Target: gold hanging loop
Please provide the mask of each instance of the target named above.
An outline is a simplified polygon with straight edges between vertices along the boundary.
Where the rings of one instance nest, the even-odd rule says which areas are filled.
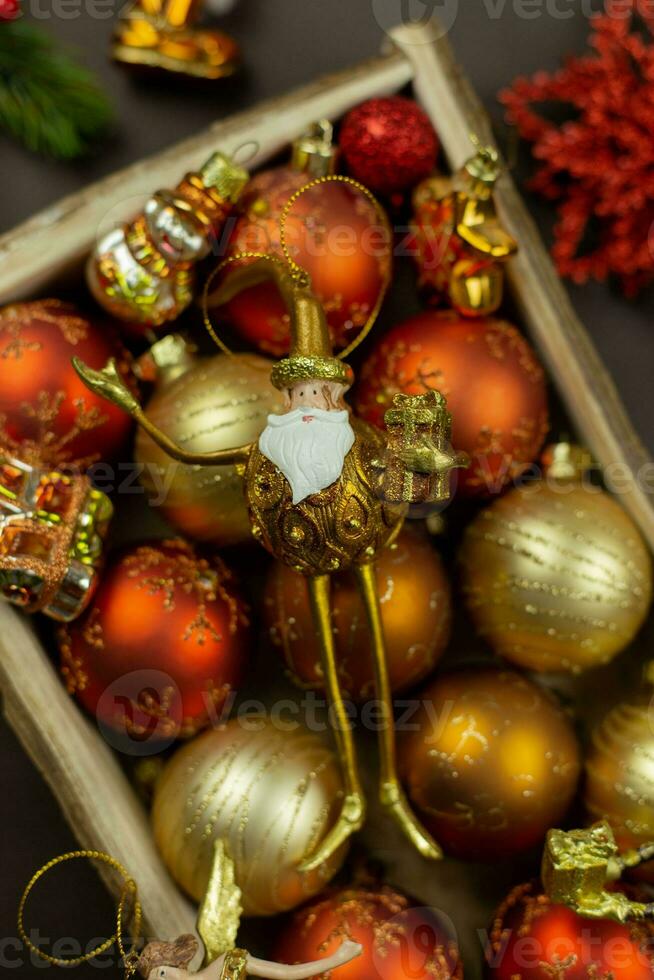
[[[340,175],[329,175],[312,180],[292,194],[286,203],[280,216],[280,244],[283,255],[283,259],[273,254],[251,251],[238,252],[224,259],[219,263],[206,280],[202,295],[202,308],[204,324],[210,336],[221,351],[229,356],[233,356],[233,352],[218,335],[211,320],[208,310],[208,299],[210,287],[217,275],[234,262],[250,259],[263,259],[277,265],[288,269],[293,280],[302,288],[310,287],[311,281],[309,273],[295,261],[290,252],[286,235],[286,227],[288,218],[292,209],[299,198],[308,191],[323,184],[332,183],[342,183],[353,188],[365,196],[372,204],[388,237],[389,251],[392,247],[392,230],[387,216],[381,204],[368,188],[352,178]],[[343,360],[348,357],[369,333],[377,318],[390,283],[390,261],[386,267],[382,285],[373,309],[359,333],[349,345],[336,356]]]
[[[216,276],[228,266],[238,261],[249,259],[263,259],[273,264],[285,267],[289,264],[275,255],[254,251],[242,251],[227,257],[220,262],[208,277],[205,283],[202,295],[202,305],[203,321],[209,335],[220,350],[228,356],[233,357],[234,353],[218,335],[210,318],[208,310],[208,302],[209,290]]]
[[[365,185],[350,177],[342,175],[327,175],[312,180],[293,193],[284,206],[280,218],[280,244],[285,259],[295,278],[304,285],[308,285],[310,281],[309,274],[292,258],[286,238],[286,223],[292,208],[300,197],[313,188],[330,183],[341,183],[351,187],[366,197],[373,207],[388,237],[389,254],[392,248],[393,239],[391,226],[385,211],[375,196]],[[386,267],[382,285],[373,309],[359,333],[349,345],[336,356],[343,361],[354,351],[367,336],[376,320],[391,281],[390,260]]]
[[[19,903],[17,924],[19,937],[27,948],[42,960],[52,965],[63,967],[74,967],[85,963],[106,952],[116,943],[125,968],[126,976],[130,977],[135,974],[138,957],[134,947],[141,933],[142,911],[136,883],[122,865],[114,858],[103,852],[91,850],[80,850],[63,854],[46,863],[32,876],[23,893]],[[26,903],[36,884],[50,871],[57,866],[73,860],[89,860],[101,862],[113,869],[123,878],[124,886],[117,906],[116,921],[116,930],[113,936],[106,940],[90,951],[77,957],[59,958],[44,952],[31,941],[25,929],[24,916]],[[125,943],[125,924],[130,915],[132,919],[132,935],[127,949]]]

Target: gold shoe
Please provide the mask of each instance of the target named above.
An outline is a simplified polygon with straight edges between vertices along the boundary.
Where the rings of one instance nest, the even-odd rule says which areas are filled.
[[[440,860],[443,856],[442,850],[430,834],[422,825],[412,810],[399,784],[391,782],[382,784],[380,791],[380,800],[382,805],[400,828],[417,851],[425,858],[431,860]]]
[[[364,824],[366,807],[363,797],[357,793],[353,793],[346,796],[338,820],[315,851],[309,857],[305,859],[299,867],[301,873],[314,871],[325,863],[349,838],[353,834],[359,831]]]

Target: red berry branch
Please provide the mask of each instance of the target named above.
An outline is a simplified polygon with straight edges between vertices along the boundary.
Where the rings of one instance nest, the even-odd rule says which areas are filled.
[[[553,73],[539,72],[531,78],[519,77],[500,95],[509,122],[515,125],[523,138],[533,144],[532,152],[539,165],[530,187],[559,204],[552,254],[560,273],[578,283],[616,276],[627,295],[633,295],[654,279],[654,5],[650,0],[607,0],[603,13],[591,18],[590,54],[569,59],[563,68]],[[545,104],[565,109],[569,118],[559,125],[544,115]]]

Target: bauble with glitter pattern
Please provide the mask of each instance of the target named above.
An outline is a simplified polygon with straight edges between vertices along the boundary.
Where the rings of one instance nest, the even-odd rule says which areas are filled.
[[[457,493],[466,496],[482,497],[497,493],[519,476],[538,454],[548,429],[547,393],[544,372],[533,350],[515,326],[502,319],[482,317],[473,320],[452,311],[420,313],[395,326],[376,343],[363,365],[354,398],[357,415],[382,428],[384,415],[397,391],[414,396],[436,388],[444,395],[453,418],[452,444],[470,456],[470,466],[456,476]]]
[[[181,539],[133,545],[112,559],[85,616],[60,631],[61,669],[68,688],[87,711],[95,716],[103,729],[125,736],[125,744],[148,745],[190,737],[217,719],[229,694],[238,688],[244,676],[250,638],[246,607],[225,564],[219,558],[202,559]]]
[[[563,819],[574,795],[581,767],[580,749],[571,722],[550,695],[519,673],[491,666],[468,667],[442,674],[419,694],[419,710],[412,720],[412,729],[401,736],[399,747],[400,771],[409,796],[427,826],[448,855],[470,860],[494,861],[513,856],[538,844],[549,829]]]
[[[650,921],[622,924],[612,920],[586,918],[566,906],[554,904],[542,891],[538,882],[531,882],[514,888],[495,914],[485,952],[487,980],[594,980],[611,977],[615,980],[651,980],[654,975],[654,957],[652,953],[654,938],[654,924]]]
[[[366,887],[354,887],[328,891],[325,896],[294,914],[274,945],[274,955],[280,962],[295,963],[317,960],[332,954],[345,939],[362,944],[363,950],[360,956],[338,970],[338,980],[462,980],[463,971],[452,923],[435,908],[416,907],[406,895],[391,887],[372,884]]]
[[[395,95],[371,99],[352,109],[344,118],[339,135],[339,143],[349,173],[376,193],[388,196],[407,190],[432,173],[436,165],[439,148],[438,137],[426,112],[411,99]]]
[[[235,879],[242,892],[242,902],[245,915],[267,916],[290,910],[320,892],[342,864],[347,848],[343,847],[315,871],[300,874],[298,868],[332,827],[340,811],[343,789],[338,762],[333,752],[313,733],[301,726],[250,714],[209,731],[180,749],[167,765],[157,785],[152,813],[154,839],[170,872],[182,889],[198,902],[203,898],[209,880],[215,842],[222,838],[235,865]]]
[[[459,554],[461,585],[468,611],[480,635],[491,645],[495,652],[515,664],[534,671],[566,671],[574,673],[609,662],[632,641],[646,617],[652,599],[652,568],[648,550],[635,524],[621,506],[605,492],[585,481],[572,465],[559,479],[554,468],[547,469],[544,478],[514,489],[480,512],[467,528]],[[558,455],[570,453],[563,443]],[[565,465],[565,458],[558,458],[556,465]]]
[[[641,689],[628,700],[612,707],[593,730],[585,762],[586,776],[584,788],[584,802],[591,821],[607,819],[613,829],[620,852],[654,842],[654,661],[648,665]],[[649,861],[630,874],[654,884],[654,861]]]
[[[369,318],[383,294],[391,275],[391,244],[388,229],[381,224],[374,206],[362,192],[345,183],[332,182],[311,188],[295,202],[286,222],[286,237],[292,258],[310,275],[313,291],[324,306],[333,343],[336,349],[344,348],[354,339]],[[283,209],[292,195],[312,179],[309,173],[286,166],[260,172],[248,184],[241,202],[242,216],[237,220],[229,239],[227,256],[242,252],[261,252],[281,257],[280,230]],[[288,311],[274,284],[264,283],[242,291],[217,313],[227,319],[240,338],[263,353],[279,356],[288,353],[290,340]],[[223,275],[229,278],[229,267]]]
[[[156,389],[147,407],[148,417],[187,450],[201,452],[212,451],[255,442],[267,424],[267,416],[282,410],[283,396],[270,383],[271,361],[253,354],[218,355],[210,358],[203,358],[169,383],[162,383]],[[153,504],[175,528],[194,539],[222,547],[244,544],[252,539],[242,479],[235,465],[196,467],[175,462],[140,429],[136,437],[135,455],[142,481]]]
[[[405,526],[395,542],[380,554],[376,564],[376,571],[391,688],[396,694],[422,681],[436,665],[449,640],[452,614],[450,587],[440,558],[431,541],[418,531]],[[321,689],[324,685],[320,656],[304,576],[279,561],[271,566],[265,586],[263,609],[264,620],[271,640],[280,650],[293,680],[302,688]],[[354,576],[349,571],[332,576],[332,614],[338,671],[343,689],[358,702],[375,696],[369,627]]]
[[[110,460],[123,448],[131,428],[131,420],[122,410],[89,390],[77,375],[71,363],[73,357],[80,358],[93,368],[101,369],[110,357],[116,358],[123,377],[129,379],[127,353],[109,333],[68,304],[54,298],[13,304],[0,309],[0,445],[13,455],[32,465],[59,467],[66,465],[83,468],[98,460]]]

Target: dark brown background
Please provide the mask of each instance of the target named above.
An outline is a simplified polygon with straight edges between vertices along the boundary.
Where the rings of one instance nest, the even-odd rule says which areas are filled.
[[[53,164],[33,156],[0,138],[0,230],[5,230],[69,192],[136,159],[191,134],[216,119],[377,52],[384,36],[375,15],[373,0],[241,0],[224,23],[242,41],[247,67],[238,78],[203,92],[186,88],[180,83],[136,83],[106,58],[111,19],[92,19],[83,1],[68,0],[69,20],[53,14],[42,24],[60,39],[78,46],[115,100],[118,116],[115,134],[90,161],[73,165]],[[493,117],[500,122],[495,93],[518,73],[556,66],[564,55],[582,49],[587,31],[586,14],[593,8],[589,0],[533,0],[528,4],[513,0],[460,0],[450,37],[464,66]],[[0,938],[15,936],[15,911],[21,887],[34,869],[55,854],[74,846],[74,841],[49,794],[4,722],[0,722],[1,838]],[[614,376],[641,436],[654,452],[654,424],[651,395],[654,360],[653,302],[650,294],[631,304],[606,286],[595,285],[571,291],[578,309]],[[112,907],[91,873],[72,867],[65,876],[65,892],[53,882],[49,894],[57,897],[47,910],[43,901],[34,903],[34,918],[45,935],[91,936],[108,928]],[[547,236],[550,215],[539,203],[529,201]],[[13,947],[0,946],[0,968],[7,969],[15,955]],[[37,966],[21,965],[15,975],[27,978],[39,975]],[[96,970],[85,966],[74,973],[81,978],[99,976]],[[385,0],[381,7],[391,10],[393,0]],[[396,0],[399,21],[402,0]],[[524,176],[524,159],[517,170]]]

